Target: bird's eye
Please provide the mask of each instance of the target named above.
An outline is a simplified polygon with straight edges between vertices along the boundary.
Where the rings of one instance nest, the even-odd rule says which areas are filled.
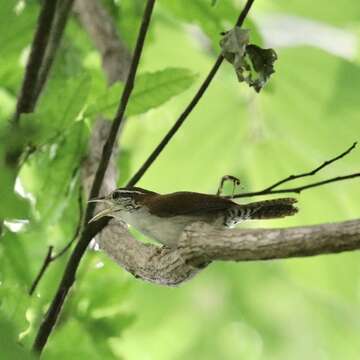
[[[115,190],[112,194],[112,199],[115,200],[119,199],[121,195],[120,192],[116,191]]]

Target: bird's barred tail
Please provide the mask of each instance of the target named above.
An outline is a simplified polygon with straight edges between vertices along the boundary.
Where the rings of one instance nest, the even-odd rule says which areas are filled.
[[[282,217],[294,215],[299,210],[293,205],[298,201],[293,198],[282,198],[280,199],[276,199],[263,201],[252,203],[245,205],[241,205],[250,211],[250,219],[263,219],[282,218]]]
[[[280,198],[282,199],[277,199],[261,201],[237,206],[235,208],[229,209],[227,216],[225,218],[225,225],[230,227],[241,221],[251,219],[265,219],[282,218],[282,217],[294,215],[299,210],[293,205],[298,201],[293,198]]]

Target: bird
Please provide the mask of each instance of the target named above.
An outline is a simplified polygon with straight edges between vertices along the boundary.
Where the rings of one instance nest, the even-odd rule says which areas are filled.
[[[138,230],[142,233],[169,248],[177,247],[178,243],[185,228],[189,225],[196,222],[203,222],[222,229],[231,228],[243,221],[253,219],[273,219],[293,215],[299,210],[293,205],[298,201],[293,198],[280,198],[243,204],[239,204],[223,196],[186,191],[163,194],[137,187],[124,187],[116,189],[106,196],[89,200],[91,202],[101,203],[105,205],[105,209],[96,214],[89,222],[93,222],[105,216],[109,216],[124,222]]]

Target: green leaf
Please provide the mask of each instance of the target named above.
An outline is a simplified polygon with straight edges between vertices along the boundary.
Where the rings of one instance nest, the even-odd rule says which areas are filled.
[[[21,219],[28,218],[29,214],[29,202],[14,192],[15,183],[17,176],[17,163],[18,157],[22,150],[26,139],[26,133],[20,129],[16,129],[10,126],[6,126],[0,129],[0,166],[1,170],[0,183],[0,197],[1,201],[0,208],[0,219]],[[31,134],[30,130],[27,134]]]
[[[8,220],[15,219],[25,219],[29,217],[30,211],[28,200],[23,198],[14,191],[15,180],[16,178],[16,174],[15,170],[1,165],[0,188],[0,197],[1,201],[0,208],[0,219],[4,219]]]
[[[11,271],[15,276],[19,284],[27,286],[31,282],[30,273],[30,264],[27,255],[26,251],[22,242],[18,235],[9,231],[8,230],[1,239],[0,246],[0,253],[3,258],[2,262],[5,262],[7,268],[6,272]],[[1,265],[4,266],[4,264]]]
[[[31,192],[36,199],[36,209],[43,222],[47,221],[51,223],[58,221],[61,216],[69,197],[74,189],[74,182],[76,179],[82,158],[85,152],[88,135],[88,131],[83,121],[78,121],[65,133],[59,138],[57,142],[43,148],[33,155],[24,167],[21,174],[21,178],[31,178],[32,181],[24,181],[24,185],[27,191]]]
[[[174,68],[169,68],[151,73],[144,73],[139,76],[136,81],[134,90],[130,100],[127,112],[127,116],[138,115],[161,105],[173,97],[188,89],[194,82],[197,76],[188,69]]]
[[[22,114],[20,118],[20,128],[25,130],[29,129],[33,129],[31,132],[27,131],[26,144],[30,144],[35,149],[39,146],[55,142],[57,137],[66,131],[77,119],[81,114],[85,106],[91,87],[91,78],[87,73],[80,76],[67,79],[54,77],[47,86],[44,93],[41,97],[35,113]]]
[[[209,6],[209,0],[176,1],[161,0],[160,4],[174,16],[184,22],[199,25],[203,31],[211,40],[213,48],[218,49],[218,44],[220,33],[230,24],[235,23],[239,10],[234,5],[232,1],[226,0],[217,3],[216,6]]]
[[[24,69],[20,61],[22,52],[29,44],[32,38],[36,21],[36,17],[40,5],[32,1],[22,2],[25,5],[23,11],[16,11],[17,6],[20,2],[16,1],[4,1],[1,6],[0,15],[0,85],[10,91],[16,96],[16,92],[21,83]]]
[[[194,82],[197,76],[187,69],[179,68],[169,68],[159,71],[139,74],[135,83],[135,87],[129,102],[126,114],[128,116],[138,115],[160,106],[175,96],[188,89]],[[113,116],[118,106],[119,101],[123,88],[123,84],[117,83],[98,97],[94,99],[87,109],[85,115],[90,116],[100,113],[109,116]]]

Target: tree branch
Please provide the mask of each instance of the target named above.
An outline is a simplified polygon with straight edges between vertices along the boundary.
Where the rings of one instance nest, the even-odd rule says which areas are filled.
[[[117,227],[112,229],[113,221],[103,230],[104,236],[99,244],[102,249],[121,266],[136,277],[150,282],[168,286],[178,285],[190,279],[198,273],[213,261],[244,261],[277,259],[310,256],[335,253],[360,249],[360,219],[338,223],[301,227],[274,229],[245,229],[217,230],[209,225],[202,223],[196,223],[185,230],[177,248],[173,249],[163,248],[139,242],[130,235],[126,229]],[[117,231],[117,236],[113,237],[114,231]],[[105,236],[108,231],[110,236]]]
[[[181,114],[173,126],[157,146],[144,163],[140,168],[130,180],[126,186],[133,186],[141,179],[144,174],[156,159],[175,134],[179,129],[200,100],[204,94],[213,79],[214,78],[224,59],[223,55],[221,53],[216,60],[212,68],[197,92],[189,104]],[[236,26],[242,26],[245,19],[249,12],[254,0],[248,0],[245,6],[236,22]]]
[[[358,142],[354,142],[347,150],[331,159],[326,161],[322,164],[311,171],[296,175],[291,175],[285,178],[262,190],[257,191],[253,192],[242,193],[236,194],[230,197],[228,195],[227,198],[236,198],[257,196],[264,195],[268,195],[284,193],[299,193],[302,191],[312,188],[324,185],[329,183],[341,181],[350,179],[360,177],[360,173],[355,173],[343,176],[339,176],[321,181],[300,186],[284,189],[275,189],[285,183],[293,181],[302,178],[315,175],[317,173],[321,170],[344,157],[350,153],[356,146]]]
[[[145,8],[129,73],[121,98],[119,107],[115,117],[107,140],[104,146],[100,163],[96,173],[92,188],[90,193],[90,197],[97,197],[111,156],[117,133],[122,121],[133,86],[135,77],[149,25],[155,1],[156,0],[148,0]],[[96,226],[91,226],[87,225],[82,232],[79,240],[68,262],[62,279],[48,311],[43,320],[38,332],[32,349],[37,353],[41,353],[54,326],[66,297],[71,287],[75,280],[75,275],[81,259],[90,241],[94,235],[93,231]],[[88,203],[85,215],[85,225],[92,215],[94,210],[94,203]]]
[[[39,73],[47,46],[57,5],[58,0],[44,0],[41,11],[39,15],[37,27],[33,40],[30,53],[25,72],[24,78],[13,119],[13,123],[18,123],[21,113],[29,113],[33,111],[36,103],[36,90],[38,82]]]

